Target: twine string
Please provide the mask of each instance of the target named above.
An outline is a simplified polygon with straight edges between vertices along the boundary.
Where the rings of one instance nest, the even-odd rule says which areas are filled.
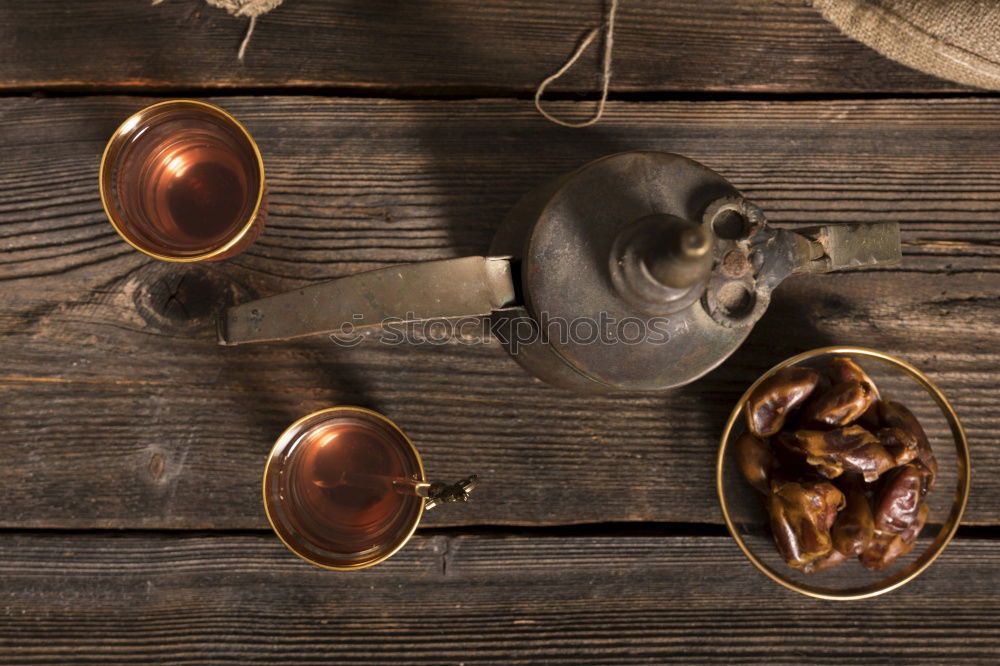
[[[611,0],[607,21],[603,24],[593,29],[580,44],[568,60],[554,73],[542,81],[536,91],[534,99],[535,108],[545,119],[562,126],[572,128],[583,128],[594,124],[602,118],[607,100],[611,77],[611,73],[614,27],[619,0]],[[559,119],[545,110],[542,105],[542,97],[548,85],[563,76],[577,61],[604,28],[606,32],[602,62],[601,87],[601,93],[595,113],[588,119],[580,122],[570,122]]]
[[[248,28],[239,48],[238,55],[238,60],[242,61],[247,47],[254,30],[257,16],[250,16],[250,20]]]
[[[204,0],[208,5],[223,9],[233,16],[241,17],[245,16],[251,18],[238,50],[238,60],[243,61],[246,51],[255,28],[258,17],[281,5],[284,0]],[[152,0],[152,5],[160,5],[165,0]]]

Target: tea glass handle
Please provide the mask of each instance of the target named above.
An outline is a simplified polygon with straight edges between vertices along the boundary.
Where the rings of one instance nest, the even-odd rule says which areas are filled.
[[[495,310],[517,304],[510,257],[471,256],[455,259],[399,265],[360,273],[232,307],[219,318],[218,338],[221,345],[235,345],[253,342],[288,339],[323,333],[348,333],[360,329],[428,320],[487,315]]]
[[[472,475],[453,484],[438,482],[426,484],[426,488],[418,488],[418,493],[426,498],[425,509],[429,510],[446,503],[461,502],[469,502],[470,494],[478,484],[478,475]]]

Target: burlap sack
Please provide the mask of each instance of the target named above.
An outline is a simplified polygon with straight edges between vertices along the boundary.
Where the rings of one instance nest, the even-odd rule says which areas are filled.
[[[962,84],[1000,91],[1000,0],[812,0],[815,7],[845,34],[866,44],[886,56],[918,70]]]

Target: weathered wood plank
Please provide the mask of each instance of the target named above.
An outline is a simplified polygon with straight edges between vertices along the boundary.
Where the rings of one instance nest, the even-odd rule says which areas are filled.
[[[195,0],[172,0],[154,8],[147,2],[88,1],[85,6],[61,0],[4,3],[0,11],[0,88],[82,89],[91,86],[125,89],[162,89],[184,87],[319,86],[430,93],[525,93],[564,62],[583,35],[602,20],[602,0],[492,0],[480,2],[365,0],[301,0],[281,6],[258,23],[245,62],[234,57],[247,25]],[[622,5],[617,21],[613,90],[625,92],[686,91],[814,92],[935,91],[959,89],[953,84],[912,71],[841,35],[804,1],[760,0],[632,0]],[[592,48],[553,91],[596,91],[598,49]]]
[[[258,486],[264,455],[285,425],[310,410],[336,403],[362,403],[387,413],[415,438],[431,473],[446,478],[478,471],[486,480],[473,504],[432,513],[427,524],[548,524],[607,521],[720,521],[712,483],[716,438],[729,408],[759,372],[795,352],[829,343],[860,344],[898,353],[931,373],[959,409],[972,441],[976,472],[968,522],[998,524],[1000,500],[996,331],[1000,324],[996,210],[1000,207],[1000,102],[985,100],[611,105],[607,121],[595,132],[568,132],[538,120],[526,102],[375,102],[295,98],[232,98],[223,100],[258,136],[269,168],[271,211],[268,230],[247,254],[223,264],[180,266],[149,261],[120,242],[102,216],[96,189],[97,163],[105,136],[145,99],[82,99],[62,100],[8,99],[0,104],[0,359],[1,525],[11,527],[263,527]],[[783,224],[892,219],[904,224],[905,258],[901,268],[792,280],[776,296],[771,310],[734,358],[701,382],[663,396],[578,397],[536,383],[494,345],[336,348],[324,339],[226,349],[213,342],[212,316],[223,304],[387,264],[483,252],[505,211],[532,185],[600,155],[638,147],[683,152],[723,172]]]
[[[1,660],[22,664],[79,662],[124,663],[159,661],[174,663],[534,663],[569,662],[585,664],[684,663],[993,663],[1000,640],[1000,561],[994,541],[954,542],[933,567],[904,588],[874,600],[846,604],[816,601],[782,589],[757,572],[727,537],[671,538],[417,537],[393,559],[370,570],[345,575],[324,571],[295,559],[271,536],[217,537],[0,535],[0,568],[4,581],[0,630]]]

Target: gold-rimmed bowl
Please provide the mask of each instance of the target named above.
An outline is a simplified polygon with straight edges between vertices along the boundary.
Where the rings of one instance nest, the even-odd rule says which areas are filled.
[[[722,435],[717,462],[717,490],[725,522],[736,543],[754,566],[776,583],[807,596],[831,600],[849,600],[873,597],[896,589],[917,577],[929,567],[953,538],[968,502],[971,472],[968,442],[955,410],[941,391],[923,372],[905,361],[887,353],[860,347],[833,346],[811,350],[788,359],[767,371],[743,394],[730,415]],[[918,418],[928,437],[939,465],[936,486],[925,500],[929,505],[929,518],[912,552],[880,571],[870,571],[851,558],[838,566],[822,572],[806,574],[788,566],[779,555],[769,530],[767,514],[760,496],[743,477],[737,465],[733,442],[746,430],[744,406],[749,396],[760,383],[780,369],[791,366],[811,367],[823,372],[830,360],[837,356],[849,356],[864,369],[876,384],[882,396],[906,405]]]

